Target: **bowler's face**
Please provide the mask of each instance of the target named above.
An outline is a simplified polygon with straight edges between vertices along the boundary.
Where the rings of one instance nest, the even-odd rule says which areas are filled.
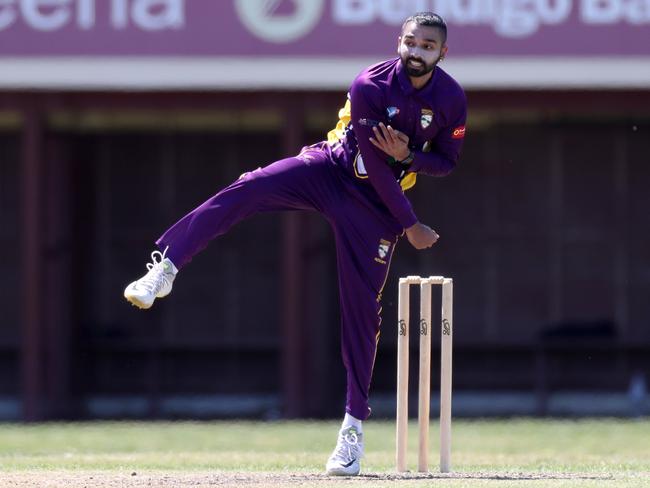
[[[421,77],[431,73],[439,61],[447,53],[447,48],[444,43],[442,31],[436,27],[419,25],[414,22],[409,22],[405,27],[399,39],[398,48],[398,53],[409,76],[414,77]]]

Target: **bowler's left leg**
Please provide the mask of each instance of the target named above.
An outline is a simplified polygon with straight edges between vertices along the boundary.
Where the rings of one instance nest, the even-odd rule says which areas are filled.
[[[341,199],[328,216],[334,230],[337,253],[341,317],[341,344],[343,360],[347,373],[346,415],[339,436],[338,443],[327,463],[326,472],[332,475],[357,475],[360,471],[360,460],[363,455],[363,434],[362,423],[370,414],[368,399],[380,330],[381,297],[398,237],[397,232],[399,227],[394,220],[363,199],[353,197]]]

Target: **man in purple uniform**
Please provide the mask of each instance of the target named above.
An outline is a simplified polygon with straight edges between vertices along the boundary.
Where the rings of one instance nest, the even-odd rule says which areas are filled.
[[[146,275],[129,285],[124,292],[126,299],[140,308],[149,308],[154,300],[170,293],[176,274],[213,239],[225,233],[235,224],[256,213],[281,210],[316,210],[326,218],[334,230],[339,278],[343,359],[347,372],[346,412],[336,447],[327,462],[326,471],[332,475],[355,475],[359,473],[363,447],[362,421],[369,416],[368,396],[379,334],[381,297],[392,255],[399,236],[406,234],[408,241],[417,249],[430,248],[439,237],[430,227],[419,222],[404,191],[415,184],[417,175],[445,176],[453,170],[459,157],[465,132],[466,100],[462,88],[436,64],[447,54],[447,26],[438,15],[426,12],[409,17],[403,25],[398,42],[398,57],[369,67],[354,80],[336,128],[328,134],[328,140],[303,149],[299,155],[278,161],[245,174],[177,222],[159,238]]]

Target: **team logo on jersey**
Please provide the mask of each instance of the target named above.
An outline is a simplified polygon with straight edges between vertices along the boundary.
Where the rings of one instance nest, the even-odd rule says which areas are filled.
[[[382,264],[386,264],[385,258],[388,256],[391,244],[391,242],[384,239],[380,239],[378,250],[378,256],[374,260]]]
[[[396,107],[392,106],[386,109],[388,118],[391,119],[400,113],[400,109]]]
[[[461,126],[456,128],[455,128],[452,133],[452,138],[455,139],[463,139],[465,135],[466,130],[465,126]]]
[[[427,129],[431,124],[433,120],[433,116],[434,114],[432,110],[426,109],[422,109],[420,123],[421,121],[421,126],[423,129]]]

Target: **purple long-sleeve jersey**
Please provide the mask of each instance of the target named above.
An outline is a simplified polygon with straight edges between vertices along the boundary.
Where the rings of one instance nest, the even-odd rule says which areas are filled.
[[[342,355],[347,372],[346,412],[364,421],[370,413],[368,399],[380,328],[381,298],[391,261],[400,233],[418,221],[403,191],[414,184],[418,172],[438,176],[447,175],[456,165],[464,134],[466,104],[462,89],[442,69],[436,68],[430,82],[420,90],[414,89],[399,60],[395,59],[368,68],[353,82],[346,105],[341,111],[338,127],[328,134],[328,142],[306,147],[298,156],[285,158],[245,174],[204,202],[168,229],[157,242],[158,247],[180,270],[212,240],[227,233],[234,225],[260,212],[291,210],[310,210],[320,212],[332,226],[336,248],[341,304],[341,339]],[[387,164],[387,156],[371,144],[372,125],[381,121],[407,134],[415,157],[407,171]]]
[[[450,173],[457,163],[464,138],[467,109],[465,95],[459,84],[439,67],[435,68],[431,80],[420,90],[414,89],[399,57],[372,66],[363,71],[352,83],[346,105],[339,113],[339,122],[336,128],[327,135],[334,160],[355,176],[370,195],[383,204],[404,229],[412,226],[418,220],[404,191],[414,185],[418,172],[433,176],[444,176]],[[368,139],[373,136],[372,127],[381,121],[406,134],[409,138],[409,145],[415,157],[407,172],[398,165],[391,166],[387,164],[388,156],[373,145]]]

